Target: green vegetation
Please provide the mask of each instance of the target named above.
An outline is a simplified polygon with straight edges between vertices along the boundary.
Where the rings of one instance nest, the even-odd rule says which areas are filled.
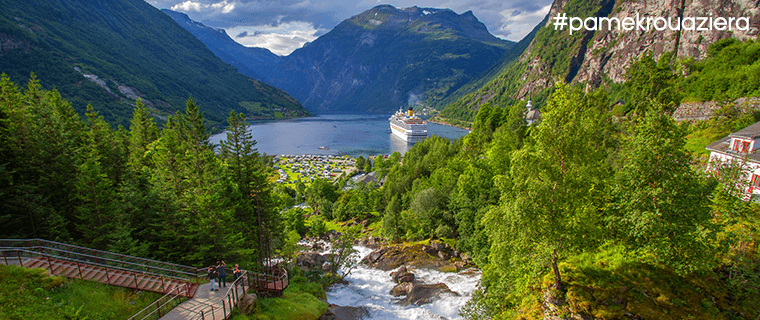
[[[187,100],[185,112],[169,116],[164,129],[159,131],[148,110],[138,100],[129,129],[113,130],[97,112],[88,109],[87,120],[82,120],[68,103],[55,91],[44,91],[34,78],[23,92],[4,75],[0,79],[1,156],[0,187],[4,196],[0,202],[3,238],[40,238],[79,244],[84,246],[195,266],[207,265],[221,258],[238,263],[245,269],[255,270],[280,240],[278,208],[281,204],[272,195],[270,158],[260,156],[249,133],[245,116],[232,112],[228,119],[228,137],[216,154],[209,142],[204,118],[194,100]]]
[[[647,54],[631,65],[629,81],[609,92],[605,88],[585,94],[580,88],[561,85],[552,88],[544,106],[541,123],[528,127],[523,120],[524,104],[515,103],[506,108],[483,104],[472,122],[472,133],[454,142],[434,137],[414,145],[403,158],[382,161],[386,169],[375,169],[385,180],[381,188],[371,186],[336,192],[332,199],[321,198],[324,217],[355,223],[365,219],[391,241],[420,244],[433,239],[456,239],[456,249],[467,253],[483,271],[482,289],[461,313],[468,319],[542,318],[546,314],[565,316],[576,314],[610,319],[630,314],[663,319],[756,317],[760,286],[752,282],[759,278],[757,241],[760,237],[760,206],[737,198],[737,177],[705,175],[694,159],[710,140],[753,123],[757,117],[728,107],[712,120],[696,124],[676,124],[669,114],[684,93],[678,88],[684,77],[673,76],[675,68],[669,59],[656,61]],[[626,96],[629,102],[624,111],[611,108],[617,96]]]
[[[684,62],[685,68],[690,75],[683,80],[681,86],[687,101],[732,101],[738,98],[752,96],[760,96],[760,40],[748,40],[744,42],[730,38],[721,40],[709,46],[708,59],[697,62],[691,60]]]
[[[114,1],[105,6],[89,3],[72,6],[61,0],[46,1],[41,3],[4,0],[0,2],[0,33],[8,35],[13,46],[5,47],[0,60],[0,69],[16,83],[26,83],[32,71],[38,75],[44,89],[56,88],[72,105],[79,114],[84,115],[87,104],[92,104],[110,124],[128,126],[135,100],[135,96],[119,89],[120,85],[133,88],[156,116],[166,116],[182,109],[185,100],[192,97],[203,106],[210,126],[220,130],[229,111],[244,112],[251,118],[275,118],[277,109],[288,117],[307,115],[298,102],[283,92],[239,74],[235,68],[221,61],[198,40],[157,9],[144,2]],[[101,86],[84,78],[84,74],[98,76]],[[242,102],[262,106],[255,110],[243,109]]]
[[[135,292],[129,289],[101,284],[95,282],[76,280],[47,275],[45,269],[29,269],[12,266],[0,265],[0,282],[4,284],[0,289],[0,318],[10,320],[19,319],[58,319],[65,320],[78,319],[126,319],[159,298],[160,294],[145,292]]]
[[[291,319],[314,320],[319,318],[327,309],[327,304],[319,300],[318,296],[325,300],[325,295],[323,289],[317,284],[311,283],[307,283],[305,278],[301,277],[294,277],[291,281],[290,285],[284,292],[282,298],[262,298],[257,301],[257,313],[246,318],[241,316],[234,318],[240,320],[248,319],[265,320],[287,320]]]

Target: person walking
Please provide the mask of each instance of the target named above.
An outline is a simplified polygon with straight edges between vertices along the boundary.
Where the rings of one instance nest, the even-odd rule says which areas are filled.
[[[218,286],[221,288],[222,287],[226,287],[226,274],[225,270],[226,264],[223,260],[217,261],[217,265],[216,270],[218,274],[219,280]]]
[[[208,277],[210,284],[210,291],[218,291],[218,289],[215,289],[215,280],[217,277],[217,270],[213,267],[215,266],[209,266],[208,269]]]

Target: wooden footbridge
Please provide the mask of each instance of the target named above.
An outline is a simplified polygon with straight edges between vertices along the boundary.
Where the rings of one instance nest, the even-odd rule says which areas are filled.
[[[198,268],[125,255],[39,239],[0,239],[1,264],[16,265],[29,268],[44,268],[52,275],[99,282],[139,290],[163,293],[163,297],[131,318],[136,319],[160,318],[168,312],[170,307],[178,303],[174,300],[193,299],[201,286],[205,282],[206,268]],[[203,303],[185,316],[175,319],[226,319],[242,295],[249,290],[277,295],[281,295],[288,285],[288,276],[286,270],[278,269],[270,274],[262,274],[243,271],[242,275],[232,283],[225,294],[210,300],[205,299]],[[231,276],[232,270],[226,272]]]

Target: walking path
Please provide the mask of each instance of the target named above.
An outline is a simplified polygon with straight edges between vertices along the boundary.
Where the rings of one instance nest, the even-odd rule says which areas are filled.
[[[184,302],[159,319],[162,320],[188,320],[192,319],[221,320],[226,319],[230,314],[231,310],[227,296],[228,290],[232,300],[235,299],[235,305],[237,300],[245,294],[244,290],[239,286],[236,291],[233,286],[228,285],[226,288],[219,288],[219,291],[210,291],[210,283],[201,284],[193,298]]]

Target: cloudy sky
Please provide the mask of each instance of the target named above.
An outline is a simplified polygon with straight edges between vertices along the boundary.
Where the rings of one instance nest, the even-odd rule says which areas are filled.
[[[328,32],[340,22],[380,4],[388,4],[398,7],[422,7],[449,8],[460,14],[471,10],[478,19],[483,22],[491,33],[498,37],[509,40],[518,41],[528,33],[548,13],[552,0],[384,0],[357,0],[353,1],[333,0],[145,0],[159,9],[169,9],[186,13],[192,19],[211,27],[224,28],[230,37],[244,45],[267,48],[276,54],[285,55]]]

